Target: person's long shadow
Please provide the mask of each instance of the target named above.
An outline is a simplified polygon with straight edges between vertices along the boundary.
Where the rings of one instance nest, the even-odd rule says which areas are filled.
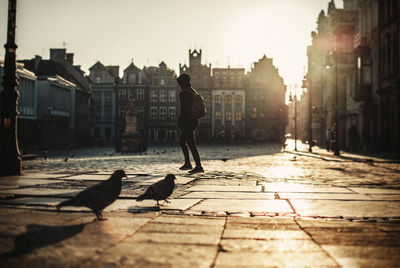
[[[34,224],[29,224],[27,228],[26,232],[20,235],[15,238],[15,245],[13,250],[9,252],[4,253],[0,255],[0,259],[5,259],[9,258],[16,257],[33,252],[36,249],[60,242],[64,240],[72,237],[82,232],[83,229],[86,224],[80,224],[65,226],[50,226]]]

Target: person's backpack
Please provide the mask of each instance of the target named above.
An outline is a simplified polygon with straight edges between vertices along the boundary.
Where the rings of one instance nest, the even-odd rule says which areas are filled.
[[[196,90],[193,94],[193,101],[192,110],[193,116],[197,119],[203,118],[205,115],[207,110],[206,109],[204,102],[204,99]]]

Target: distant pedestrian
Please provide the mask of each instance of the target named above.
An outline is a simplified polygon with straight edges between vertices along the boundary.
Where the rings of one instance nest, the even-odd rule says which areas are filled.
[[[194,101],[197,93],[192,87],[190,81],[190,76],[187,74],[182,74],[176,79],[181,89],[180,93],[180,97],[181,113],[178,119],[178,127],[182,130],[181,135],[179,141],[184,157],[184,164],[180,168],[180,170],[190,170],[189,173],[192,174],[197,173],[204,172],[203,168],[201,164],[200,158],[195,139],[195,130],[198,126],[198,120],[195,115],[193,109],[194,105],[195,105]],[[190,161],[188,147],[189,147],[196,165],[194,169],[193,169]]]

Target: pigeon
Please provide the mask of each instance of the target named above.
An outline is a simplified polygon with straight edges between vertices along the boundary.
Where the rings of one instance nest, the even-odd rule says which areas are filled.
[[[79,193],[74,197],[68,200],[64,201],[60,203],[56,206],[58,211],[59,211],[61,207],[68,206],[82,206],[90,208],[93,211],[97,218],[97,220],[106,220],[106,218],[103,218],[102,211],[105,208],[115,201],[118,197],[121,191],[122,183],[122,178],[127,176],[123,170],[116,170],[109,179],[98,184],[92,186],[86,189]]]
[[[174,189],[175,185],[174,180],[176,179],[175,175],[171,174],[168,174],[164,179],[157,182],[148,187],[148,188],[145,193],[141,195],[136,198],[137,201],[142,201],[146,199],[151,199],[156,200],[157,204],[158,207],[159,205],[159,200],[163,200],[168,203],[170,202],[167,199],[172,193]]]

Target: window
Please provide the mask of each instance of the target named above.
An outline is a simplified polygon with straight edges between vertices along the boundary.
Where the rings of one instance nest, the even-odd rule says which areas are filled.
[[[155,90],[151,91],[151,102],[157,102],[158,98],[157,93],[157,91],[153,91]]]
[[[157,119],[157,107],[150,107],[150,118],[153,119]]]
[[[105,105],[107,106],[111,106],[111,97],[112,97],[110,93],[106,93],[105,96]]]
[[[135,97],[135,93],[136,93],[134,89],[129,89],[128,92],[128,98],[131,99]]]
[[[227,95],[226,97],[225,95],[225,104],[229,105],[232,104],[232,96],[231,95]]]
[[[160,119],[165,119],[167,116],[167,108],[165,107],[161,107],[159,108],[160,110]]]
[[[238,121],[242,121],[242,113],[240,111],[236,111],[238,112],[235,112],[235,121],[240,122]]]
[[[250,114],[250,118],[254,118],[253,119],[257,117],[257,108],[255,107],[253,107]]]
[[[170,90],[169,93],[169,101],[171,102],[175,102],[176,100],[176,91],[174,90]]]
[[[136,108],[136,112],[137,118],[144,119],[144,107],[142,106],[137,106]]]
[[[221,112],[220,111],[216,111],[215,114],[215,120],[219,120],[217,121],[221,120]]]
[[[242,105],[243,101],[243,97],[239,95],[236,95],[235,97],[235,101],[236,105]]]
[[[105,110],[105,120],[111,120],[112,116],[112,112],[110,107],[106,107]]]
[[[124,107],[119,107],[119,118],[124,118],[125,114],[125,110]]]
[[[225,120],[227,121],[231,121],[232,119],[232,112],[228,111],[226,111],[225,114]]]
[[[142,89],[138,89],[137,92],[137,100],[144,100],[144,90]]]
[[[175,119],[176,117],[176,107],[170,107],[168,108],[169,110],[169,118],[171,119]]]
[[[128,77],[129,84],[136,84],[136,74],[134,73],[129,73],[129,79]]]
[[[220,95],[216,95],[215,98],[215,104],[221,104],[222,100],[222,96]]]
[[[161,78],[163,79],[160,79],[160,85],[163,86],[165,85],[165,79]]]
[[[160,102],[166,102],[167,98],[167,91],[163,90],[160,91],[160,95],[159,98]]]
[[[100,120],[101,115],[101,111],[100,108],[95,108],[95,112],[93,113],[95,113],[94,118],[96,120]]]
[[[127,94],[126,90],[122,89],[119,91],[119,99],[122,100],[126,100],[127,98]]]
[[[95,104],[100,105],[100,93],[94,93],[93,95],[93,99],[95,103]]]
[[[261,112],[260,114],[260,118],[264,118],[265,116],[264,112]]]

